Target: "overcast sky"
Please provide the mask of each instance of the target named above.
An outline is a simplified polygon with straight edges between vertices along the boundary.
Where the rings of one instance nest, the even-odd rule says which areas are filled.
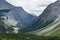
[[[31,14],[33,13],[37,15],[38,17],[40,15],[47,6],[48,5],[51,3],[55,2],[57,0],[5,0],[15,6],[18,6],[23,7],[24,10]]]

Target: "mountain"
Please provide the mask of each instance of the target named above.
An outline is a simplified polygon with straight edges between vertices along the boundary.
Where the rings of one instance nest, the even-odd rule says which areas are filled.
[[[7,2],[5,0],[0,0],[0,5],[1,7],[0,7],[0,18],[4,19],[4,20],[2,20],[5,23],[5,25],[7,25],[7,26],[11,26],[12,28],[14,27],[17,27],[21,29],[22,28],[26,27],[28,25],[36,18],[38,17],[34,16],[28,13],[22,7],[16,7],[12,5]],[[12,27],[12,26],[14,26]],[[3,14],[3,15],[2,15]],[[1,20],[1,19],[0,19]]]
[[[32,22],[34,23],[31,23],[31,25],[25,28],[20,30],[21,32],[25,32],[32,33],[37,35],[41,35],[45,36],[43,35],[48,36],[46,35],[52,36],[54,34],[55,35],[59,35],[60,25],[60,1],[56,1],[55,3],[52,3],[47,6],[47,7],[39,17]],[[57,33],[56,34],[56,32],[57,32]]]

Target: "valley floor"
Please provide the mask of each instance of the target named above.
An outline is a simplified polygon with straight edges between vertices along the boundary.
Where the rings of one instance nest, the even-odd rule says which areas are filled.
[[[20,33],[16,34],[12,33],[8,34],[4,33],[0,33],[0,40],[60,40],[60,37],[56,36],[39,36],[32,34],[28,34]]]

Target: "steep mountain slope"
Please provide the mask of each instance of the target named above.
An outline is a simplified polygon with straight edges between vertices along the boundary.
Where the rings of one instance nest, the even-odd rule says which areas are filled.
[[[58,36],[59,35],[59,29],[60,29],[60,1],[56,1],[55,3],[50,4],[50,6],[47,9],[49,9],[50,8],[51,10],[48,11],[52,11],[50,13],[51,13],[58,16],[57,17],[55,21],[54,21],[46,27],[40,30],[39,32],[37,32],[38,35],[45,35],[45,36],[48,36],[49,35],[49,36]],[[51,34],[54,34],[54,35]],[[47,12],[49,12],[47,11]],[[48,13],[49,14],[49,13]],[[49,19],[49,18],[48,18]],[[53,18],[54,19],[54,18]],[[57,33],[56,33],[57,32]]]
[[[12,9],[7,13],[4,14],[8,17],[8,21],[9,20],[14,20],[18,22],[17,25],[22,26],[22,27],[31,23],[36,17],[27,13],[27,11],[26,13],[22,7],[16,7]],[[11,19],[9,19],[9,18],[10,18]]]

